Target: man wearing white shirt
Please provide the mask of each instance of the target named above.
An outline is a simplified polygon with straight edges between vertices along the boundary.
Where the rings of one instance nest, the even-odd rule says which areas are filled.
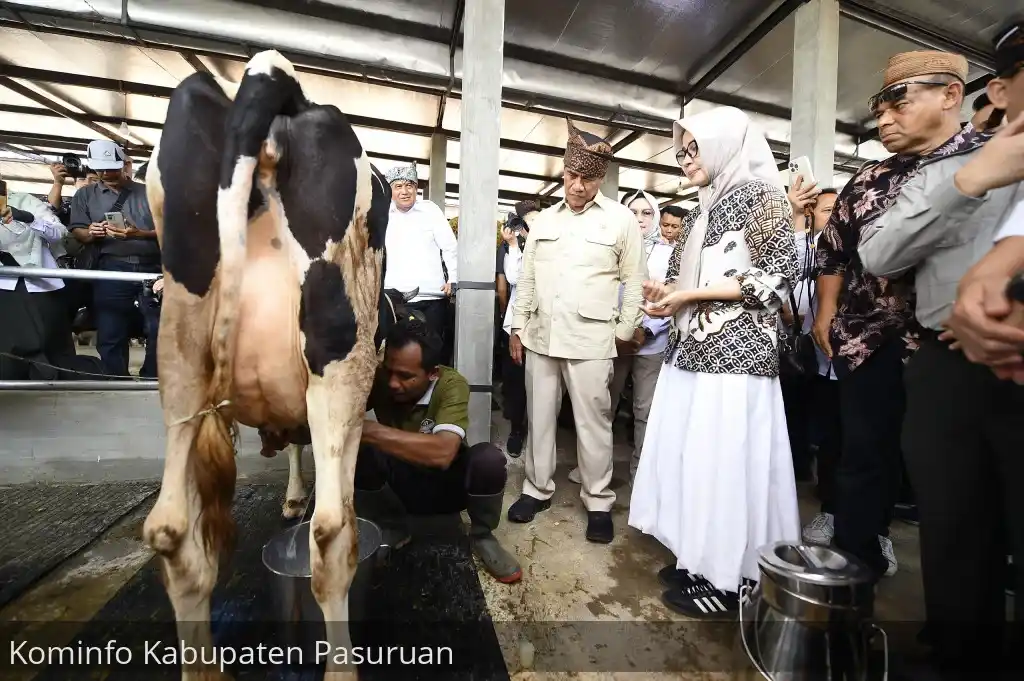
[[[392,188],[392,198],[385,244],[386,258],[384,287],[406,292],[418,289],[419,293],[409,302],[409,307],[421,311],[425,316],[428,327],[442,339],[442,347],[449,348],[449,331],[448,326],[450,298],[457,280],[457,241],[441,208],[431,201],[417,197],[418,177],[416,164],[394,168],[385,175]],[[444,273],[445,267],[448,274],[446,282]],[[450,361],[446,356],[443,363]]]

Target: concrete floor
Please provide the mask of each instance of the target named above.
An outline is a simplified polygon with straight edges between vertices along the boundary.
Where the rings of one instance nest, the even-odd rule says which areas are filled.
[[[525,577],[515,586],[494,582],[480,566],[481,582],[513,681],[579,679],[598,681],[625,679],[718,679],[755,678],[737,644],[735,625],[690,624],[661,605],[656,571],[673,560],[670,554],[654,540],[628,527],[628,445],[616,445],[616,488],[619,498],[614,510],[617,536],[611,545],[590,544],[584,538],[586,519],[579,497],[579,488],[566,478],[576,459],[573,433],[560,431],[557,488],[552,506],[531,525],[502,524],[497,536],[520,559]],[[1,612],[0,622],[88,621],[151,557],[151,551],[140,542],[141,526],[155,496]],[[879,586],[877,598],[877,620],[888,622],[922,621],[922,599],[916,528],[896,521],[892,534],[901,569]],[[619,655],[618,650],[625,649],[626,662],[615,665],[621,669],[635,664],[636,672],[536,672],[532,669],[601,669],[599,659],[573,657],[579,631],[546,623],[582,622],[588,643],[596,636],[609,636],[606,655]],[[506,509],[518,496],[524,475],[523,458],[510,459],[510,478],[506,490]],[[504,448],[508,425],[495,414],[494,441]],[[802,490],[802,514],[807,521],[816,509],[808,491]],[[286,475],[280,469],[255,475],[280,481],[283,497]],[[690,669],[713,670],[705,673],[651,673],[659,669]],[[31,672],[5,677],[17,681],[31,681]],[[630,637],[630,645],[624,647],[622,636]],[[523,623],[542,623],[533,628]],[[305,467],[312,465],[307,453]]]

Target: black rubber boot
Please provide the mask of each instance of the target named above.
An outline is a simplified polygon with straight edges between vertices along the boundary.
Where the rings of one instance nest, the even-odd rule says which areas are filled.
[[[500,544],[493,533],[500,521],[502,511],[503,493],[491,495],[467,495],[467,511],[471,521],[470,534],[474,553],[481,561],[487,570],[497,581],[508,584],[520,581],[522,574],[521,567],[516,559],[505,549]]]
[[[354,495],[356,515],[371,521],[380,526],[383,536],[383,542],[392,550],[396,550],[408,544],[412,537],[407,518],[407,512],[401,501],[388,484],[377,490],[368,490],[356,489]]]
[[[533,521],[537,513],[545,510],[549,508],[551,504],[551,499],[543,500],[536,499],[523,493],[518,500],[510,506],[507,514],[509,521],[517,523],[528,523]]]

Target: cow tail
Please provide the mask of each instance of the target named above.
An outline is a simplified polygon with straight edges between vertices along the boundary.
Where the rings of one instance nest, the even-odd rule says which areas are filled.
[[[220,249],[220,256],[211,344],[212,375],[208,390],[208,408],[201,417],[192,460],[192,470],[202,510],[201,530],[204,544],[208,551],[230,553],[234,545],[236,530],[231,511],[236,481],[235,443],[237,439],[237,428],[232,412],[234,364],[241,293],[247,246],[247,206],[252,187],[254,162],[242,157],[238,161],[230,185],[220,187],[217,203]]]
[[[231,513],[236,477],[235,448],[237,426],[232,415],[233,383],[241,295],[247,252],[247,235],[254,181],[271,125],[291,96],[296,81],[292,67],[277,51],[259,53],[249,61],[235,97],[227,126],[217,205],[220,252],[216,306],[211,340],[212,376],[209,388],[209,408],[202,418],[197,437],[193,473],[205,517],[202,530],[204,542],[210,548],[230,547],[234,541],[235,527]]]

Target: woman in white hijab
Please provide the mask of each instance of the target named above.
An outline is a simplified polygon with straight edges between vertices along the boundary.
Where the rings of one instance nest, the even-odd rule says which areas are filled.
[[[779,377],[779,313],[797,274],[789,203],[768,143],[739,109],[721,108],[674,123],[675,154],[689,180],[699,188],[699,207],[689,213],[671,258],[665,284],[645,282],[648,315],[672,319],[673,327],[656,389],[631,502],[629,524],[661,541],[677,559],[658,574],[667,589],[661,598],[671,609],[691,617],[717,617],[738,611],[738,593],[744,580],[757,580],[757,549],[771,542],[801,538],[795,482]]]

